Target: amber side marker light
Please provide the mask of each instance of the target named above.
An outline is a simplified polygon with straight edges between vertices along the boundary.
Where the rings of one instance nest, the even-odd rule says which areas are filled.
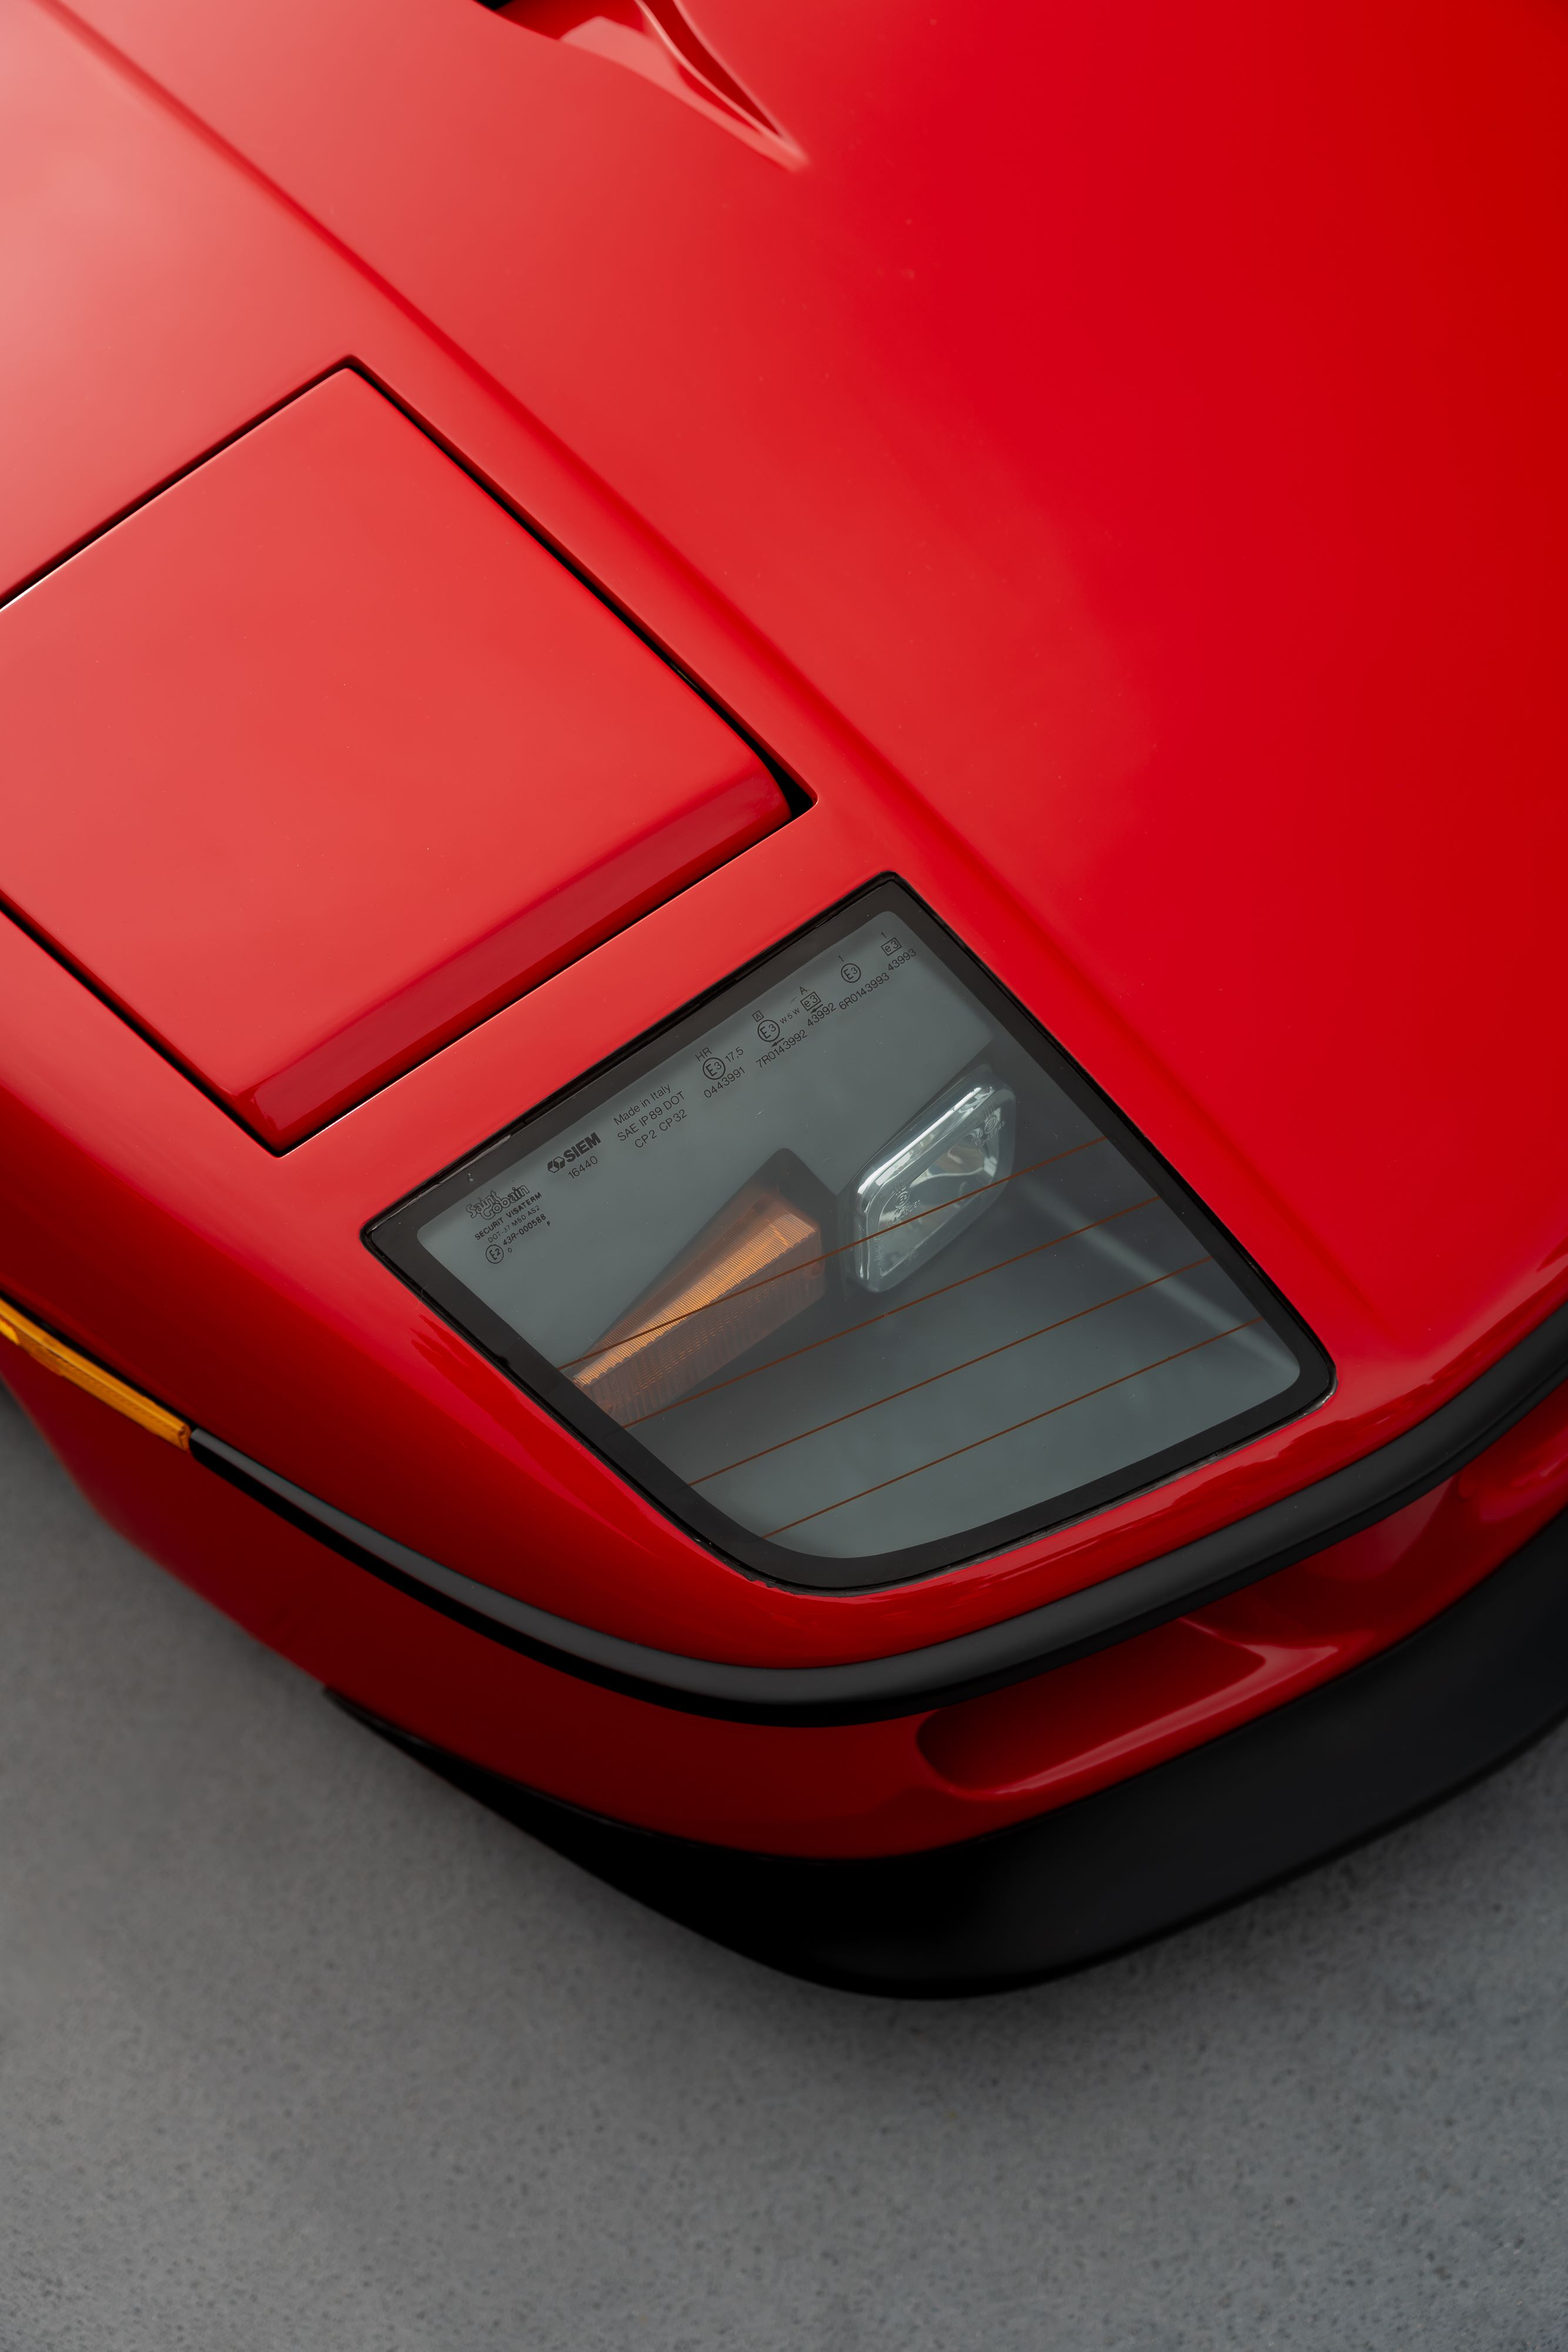
[[[154,1435],[183,1449],[189,1449],[191,1431],[186,1422],[37,1325],[9,1302],[0,1297],[0,1337],[15,1345],[47,1370],[68,1381]]]

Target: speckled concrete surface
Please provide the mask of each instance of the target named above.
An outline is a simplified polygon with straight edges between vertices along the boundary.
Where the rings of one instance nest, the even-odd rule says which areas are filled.
[[[1559,1734],[1488,1784],[1348,1861],[1139,1956],[1035,1992],[951,2005],[886,2004],[795,1985],[702,1943],[597,1885],[390,1752],[95,1521],[16,1412],[0,1405],[0,2344],[5,2352],[588,2352],[644,2345],[658,2352],[1160,2352],[1222,2347],[1487,2352],[1568,2346],[1568,1737]]]

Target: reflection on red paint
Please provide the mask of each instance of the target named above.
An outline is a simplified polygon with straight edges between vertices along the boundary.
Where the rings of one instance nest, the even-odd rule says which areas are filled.
[[[1334,1658],[1334,1643],[1229,1639],[1198,1618],[1177,1621],[1030,1681],[931,1716],[918,1737],[922,1754],[945,1780],[971,1791],[1046,1790],[1060,1781],[1108,1780],[1149,1761],[1152,1742],[1167,1754],[1251,1710],[1247,1702],[1281,1696],[1285,1685]]]
[[[1199,1612],[1023,1684],[937,1712],[922,1725],[917,1744],[927,1763],[949,1787],[973,1797],[1067,1802],[1229,1729],[1385,1649],[1453,1601],[1561,1507],[1568,1465],[1568,1399],[1555,1396],[1463,1473],[1370,1528]]]
[[[1471,1510],[1485,1523],[1509,1520],[1537,1498],[1557,1495],[1568,1481],[1568,1389],[1561,1389],[1459,1475],[1458,1490]]]
[[[623,66],[719,121],[775,159],[796,164],[805,160],[800,150],[702,39],[674,0],[504,0],[497,14],[532,31],[592,53]]]

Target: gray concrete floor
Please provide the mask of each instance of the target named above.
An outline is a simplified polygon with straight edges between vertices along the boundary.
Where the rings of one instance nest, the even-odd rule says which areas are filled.
[[[892,2004],[799,1986],[706,1944],[601,1886],[358,1731],[305,1682],[104,1529],[14,1411],[0,1405],[0,2345],[5,2352],[470,2352],[470,2348],[775,2352],[1152,2352],[1221,2346],[1488,2351],[1567,2346],[1568,1739],[1561,1733],[1484,1786],[1353,1858],[1145,1953],[1037,1991],[955,2004]]]

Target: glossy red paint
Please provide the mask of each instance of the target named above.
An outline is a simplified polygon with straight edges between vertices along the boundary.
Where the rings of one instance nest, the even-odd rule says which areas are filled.
[[[286,1148],[786,820],[788,803],[754,753],[573,576],[361,376],[340,370],[230,445],[51,573],[0,625],[0,697],[25,800],[7,828],[1,898],[269,1145]]]
[[[796,166],[806,159],[701,37],[678,0],[502,0],[493,13],[535,35],[562,41],[639,75],[779,162]]]
[[[0,352],[0,420],[33,459],[0,529],[0,576],[19,586],[273,405],[351,359],[645,628],[816,795],[812,808],[276,1159],[26,936],[0,925],[5,1188],[0,1289],[217,1434],[402,1541],[562,1613],[656,1645],[737,1660],[798,1664],[917,1645],[1036,1604],[1208,1529],[1359,1454],[1450,1396],[1568,1294],[1568,1042],[1556,929],[1565,864],[1568,317],[1556,295],[1568,257],[1568,24],[1536,0],[1064,12],[705,0],[697,29],[807,158],[788,173],[643,78],[460,0],[289,0],[239,18],[183,0],[23,1],[0,26],[10,200],[0,210],[13,331]],[[874,874],[899,871],[1092,1075],[1280,1286],[1336,1362],[1335,1395],[1305,1421],[1052,1538],[890,1594],[805,1596],[746,1580],[674,1528],[415,1302],[359,1244],[364,1220]],[[866,1760],[891,1734],[756,1733],[782,1838],[789,1774],[819,1736],[880,1823],[981,1819],[965,1774],[1020,1771],[1026,1811],[1073,1759],[1032,1763],[1002,1706],[883,1782]],[[475,1677],[465,1752],[499,1759],[522,1685],[364,1580],[378,1684],[354,1695],[439,1738]],[[1163,1655],[1192,1722],[1217,1727],[1237,1690],[1173,1634]],[[630,1703],[576,1689],[541,1706],[568,1750]],[[714,1759],[718,1732],[663,1718],[625,1739]],[[1472,1564],[1493,1541],[1448,1496],[1434,1517]],[[669,1822],[716,1819],[695,1765]],[[1116,1746],[1096,1699],[1074,1757]],[[1423,1594],[1448,1574],[1417,1547]]]

